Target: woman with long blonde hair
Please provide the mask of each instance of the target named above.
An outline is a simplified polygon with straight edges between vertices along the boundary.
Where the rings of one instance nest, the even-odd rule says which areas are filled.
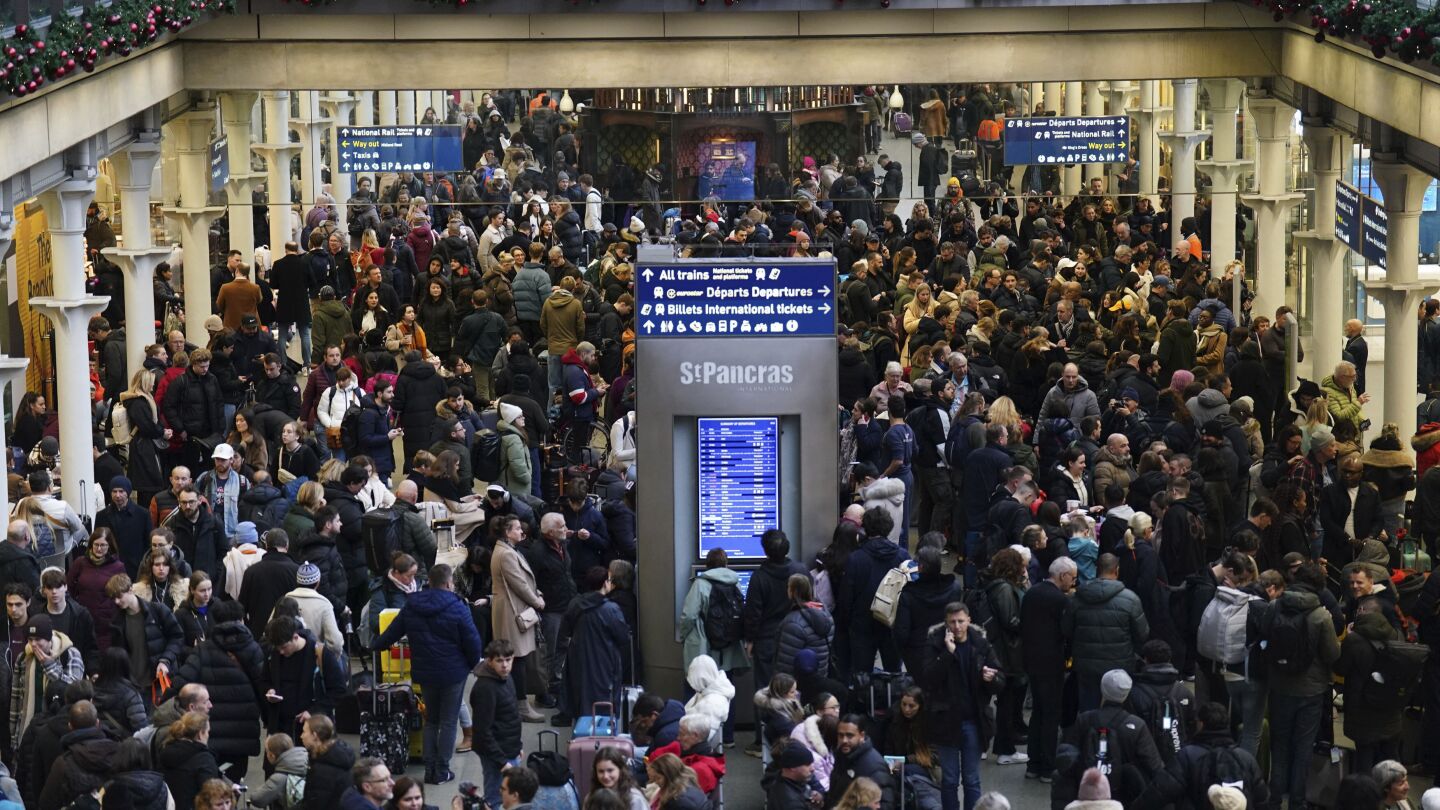
[[[160,420],[158,406],[154,397],[155,375],[148,369],[140,369],[132,376],[130,387],[118,397],[131,429],[128,447],[127,474],[136,493],[137,503],[147,507],[154,494],[166,488],[168,484],[160,453],[161,445],[166,445],[172,434],[171,429],[164,427]]]
[[[836,806],[834,810],[872,810],[879,807],[883,795],[878,785],[871,779],[862,776],[856,778],[847,789]]]
[[[666,754],[646,764],[647,772],[650,782],[659,788],[651,803],[652,810],[678,810],[682,807],[698,807],[707,805],[706,798],[699,788],[695,771],[674,754]]]

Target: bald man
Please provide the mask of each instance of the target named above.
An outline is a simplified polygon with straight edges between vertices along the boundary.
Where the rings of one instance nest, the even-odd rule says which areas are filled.
[[[1368,360],[1368,345],[1364,337],[1364,325],[1360,320],[1351,319],[1346,322],[1344,327],[1345,341],[1342,351],[1342,359],[1353,364],[1356,371],[1355,390],[1360,394],[1366,394],[1366,367]]]
[[[396,500],[392,507],[401,516],[402,522],[399,549],[420,561],[422,569],[426,571],[435,564],[437,549],[436,538],[430,527],[428,519],[420,513],[416,505],[419,495],[417,485],[407,478],[399,484],[395,491]]]

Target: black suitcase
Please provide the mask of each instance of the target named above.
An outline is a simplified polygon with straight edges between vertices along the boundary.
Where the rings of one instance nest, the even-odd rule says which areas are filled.
[[[404,773],[411,756],[411,740],[414,722],[420,719],[416,697],[410,683],[375,683],[373,678],[361,684],[356,694],[358,704],[361,708],[359,723],[359,733],[361,744],[361,755],[381,758],[393,773]],[[375,671],[380,672],[379,652],[376,652]]]
[[[978,153],[973,141],[966,139],[960,141],[956,149],[951,153],[950,166],[950,173],[957,177],[964,173],[978,174]]]
[[[361,718],[362,713],[359,698],[361,692],[373,689],[374,683],[373,674],[366,669],[351,675],[349,682],[349,688],[336,704],[335,724],[337,732],[345,734],[360,734]]]

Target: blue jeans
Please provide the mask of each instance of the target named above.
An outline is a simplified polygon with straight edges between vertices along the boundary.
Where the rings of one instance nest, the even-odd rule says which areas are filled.
[[[979,568],[976,562],[982,555],[984,546],[980,531],[976,530],[970,530],[965,533],[963,550],[965,555],[964,574],[964,584],[967,589],[975,588],[978,583]]]
[[[560,356],[552,354],[547,358],[547,369],[548,389],[549,397],[544,405],[548,406],[553,397],[555,392],[563,387],[563,364]]]
[[[1270,707],[1271,772],[1270,786],[1272,806],[1279,807],[1287,793],[1291,793],[1289,807],[1293,810],[1305,807],[1305,786],[1308,775],[1308,767],[1320,725],[1322,696],[1295,697],[1272,692],[1269,697]]]
[[[422,735],[423,758],[427,771],[443,772],[448,770],[455,746],[459,712],[466,679],[461,678],[458,682],[441,684],[433,683],[419,684],[427,709]]]
[[[310,323],[298,324],[291,324],[281,323],[275,333],[275,337],[279,354],[283,360],[287,358],[287,336],[292,329],[297,332],[301,342],[302,352],[301,366],[308,367],[312,356],[311,327]]]
[[[981,742],[978,722],[967,721],[961,724],[962,742],[960,747],[934,745],[942,772],[941,787],[942,810],[960,810],[959,792],[963,783],[965,810],[972,810],[981,796],[980,767]]]
[[[1267,682],[1252,678],[1247,680],[1229,681],[1226,684],[1231,703],[1232,727],[1238,722],[1240,726],[1240,733],[1234,736],[1240,746],[1252,755],[1256,755],[1260,739],[1267,700]]]
[[[492,808],[501,807],[500,789],[503,777],[503,772],[508,763],[504,760],[495,759],[478,754],[482,765],[483,793],[487,805]]]
[[[532,465],[532,479],[531,494],[537,498],[542,498],[542,477],[543,468],[540,448],[538,446],[530,449]]]

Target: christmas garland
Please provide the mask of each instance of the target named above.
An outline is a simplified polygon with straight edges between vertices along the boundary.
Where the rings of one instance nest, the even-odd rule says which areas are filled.
[[[19,98],[35,92],[48,81],[59,80],[81,71],[91,72],[100,58],[112,54],[124,57],[153,43],[166,33],[178,32],[205,14],[234,13],[233,0],[117,0],[108,6],[87,8],[78,16],[63,14],[53,17],[50,25],[41,31],[28,24],[17,25],[11,37],[0,40],[0,91]]]
[[[1440,9],[1421,10],[1405,0],[1325,0],[1306,2],[1294,0],[1252,0],[1255,6],[1269,8],[1276,22],[1304,13],[1309,16],[1309,25],[1316,29],[1315,40],[1322,43],[1327,36],[1357,38],[1370,47],[1373,56],[1377,58],[1393,55],[1408,64],[1420,60],[1427,60],[1440,67]]]

